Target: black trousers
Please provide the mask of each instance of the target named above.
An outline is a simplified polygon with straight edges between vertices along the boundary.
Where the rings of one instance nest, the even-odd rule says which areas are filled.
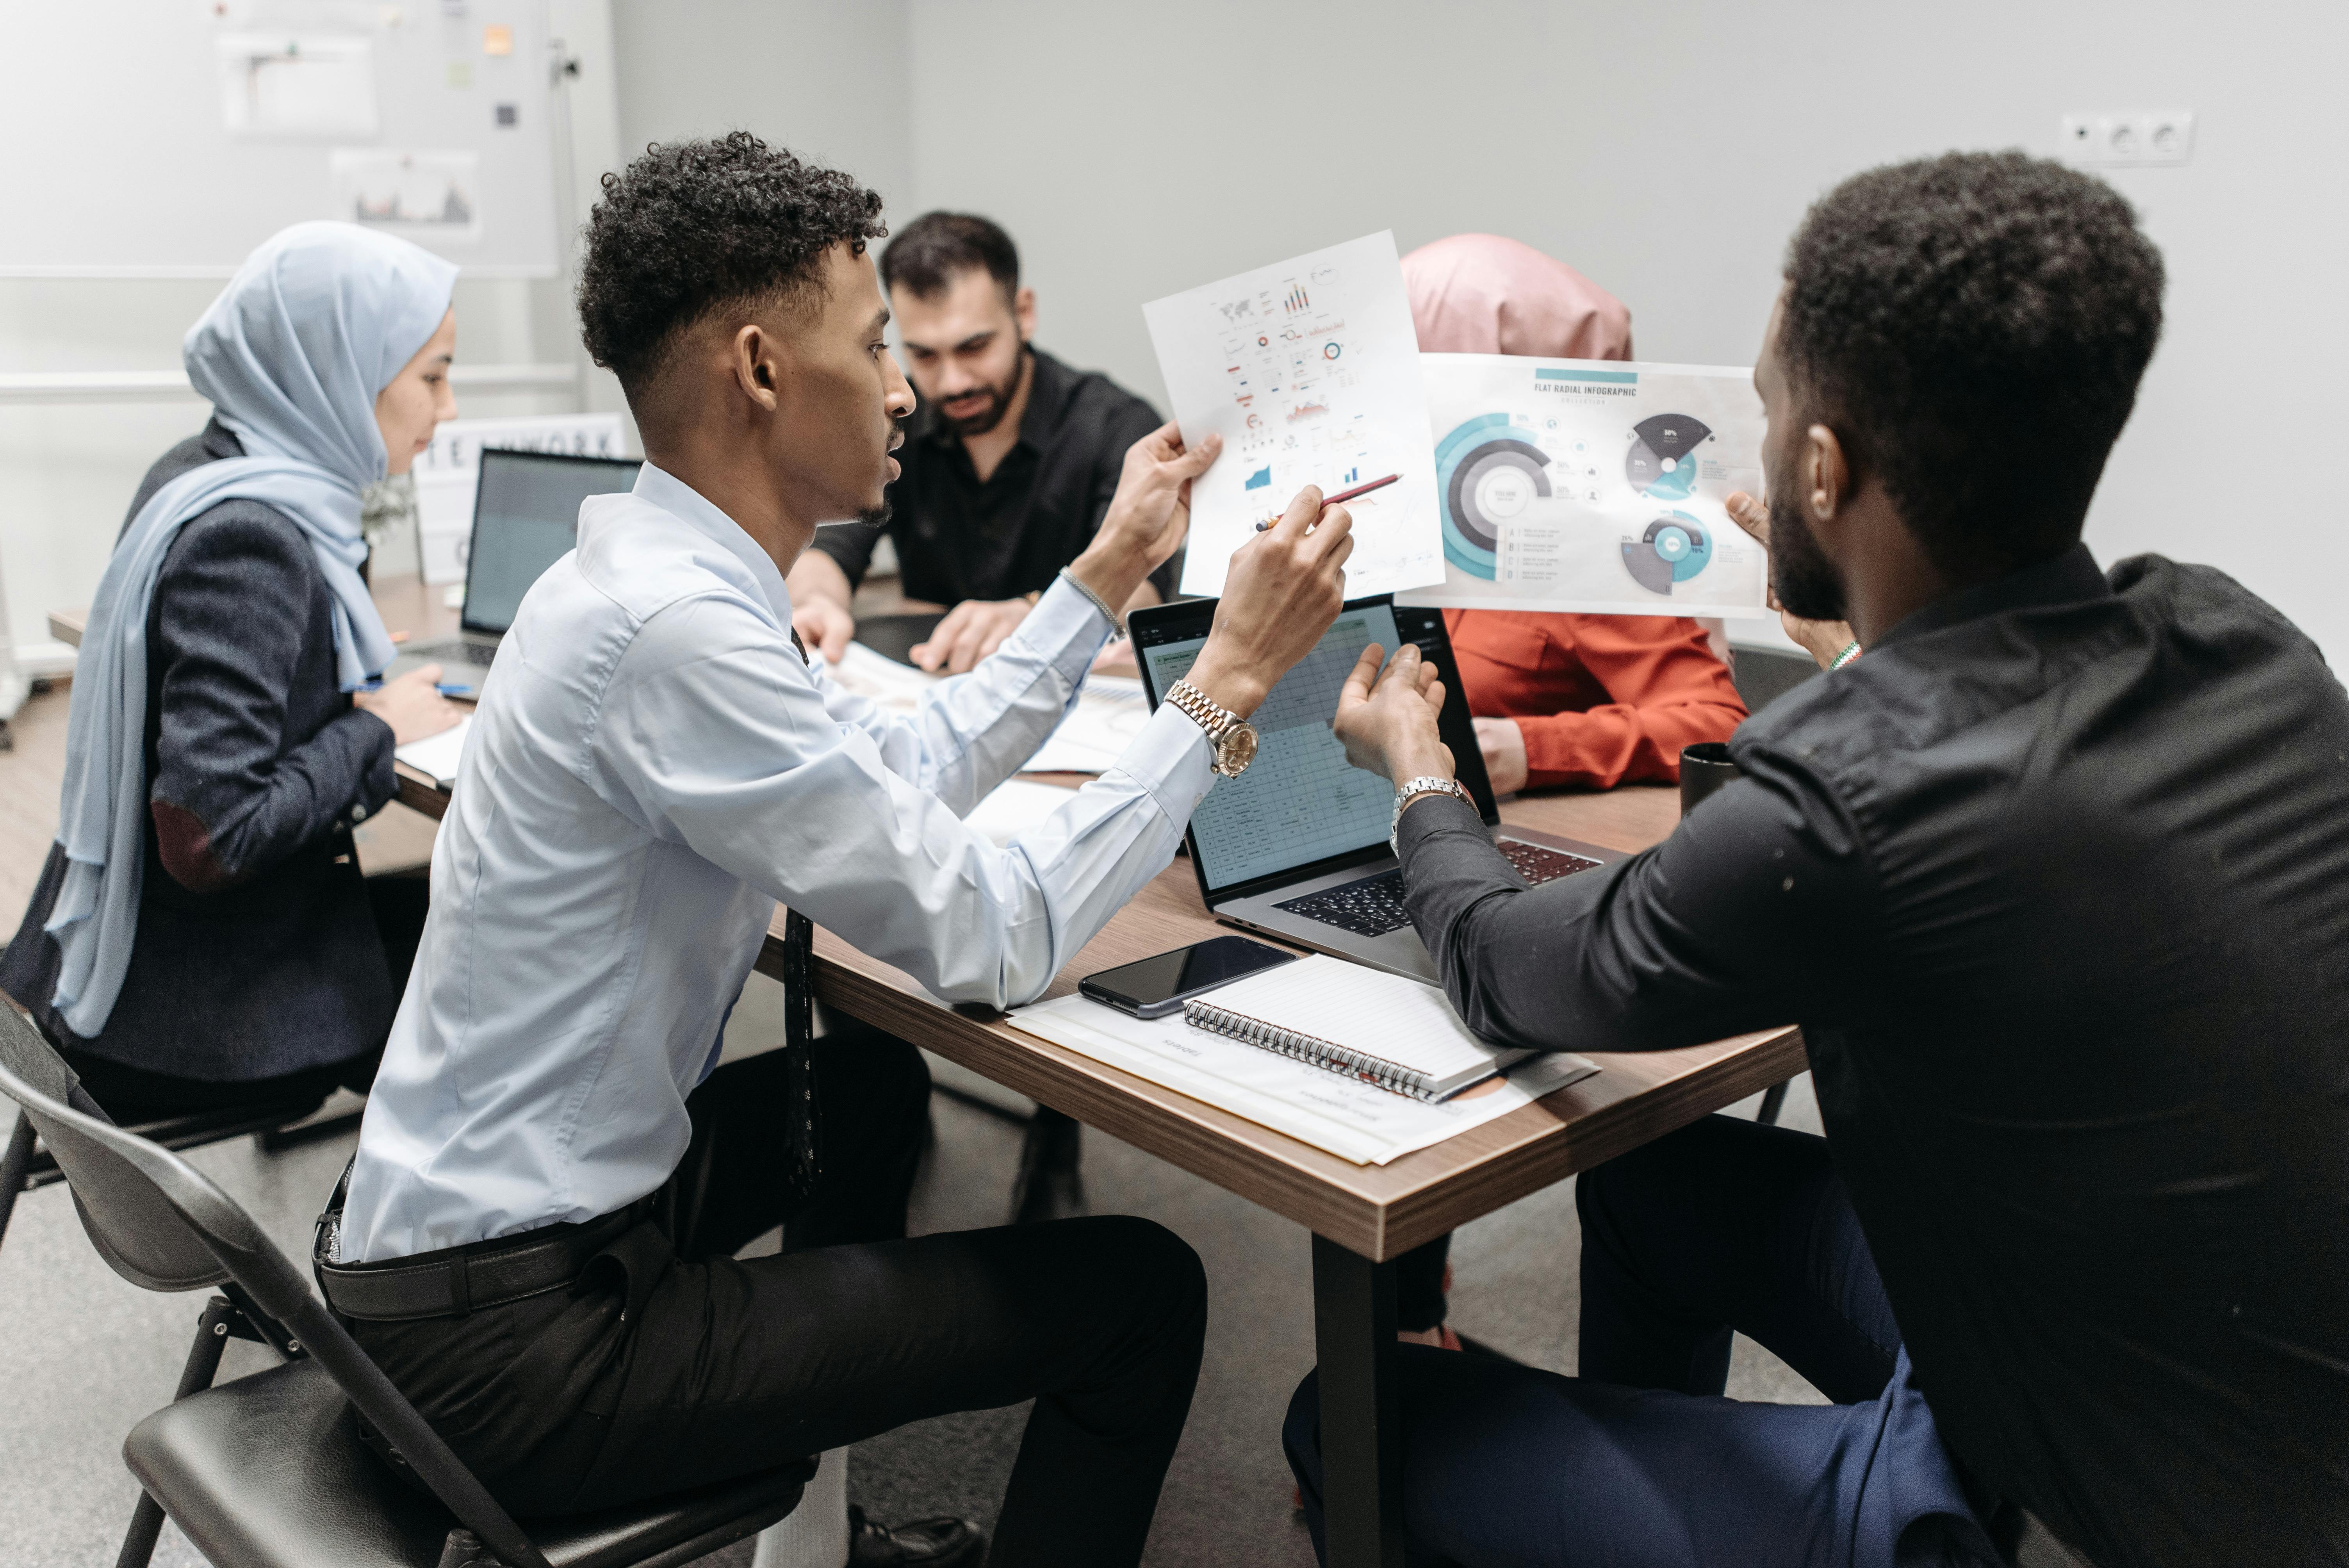
[[[1400,1345],[1392,1366],[1402,1422],[1404,1517],[1410,1568],[1721,1565],[1741,1568],[1938,1568],[1997,1562],[1901,1359],[1899,1330],[1824,1139],[1737,1119],[1710,1117],[1582,1174],[1576,1193],[1583,1236],[1579,1378],[1495,1359]],[[1735,1330],[1766,1344],[1837,1404],[1781,1406],[1721,1399]],[[1283,1436],[1318,1549],[1323,1539],[1318,1384],[1309,1377],[1292,1403]]]
[[[119,1123],[129,1124],[206,1111],[280,1101],[321,1103],[339,1087],[365,1094],[370,1089],[384,1047],[379,1040],[373,1048],[340,1060],[287,1074],[255,1079],[204,1080],[152,1072],[67,1045],[57,1047],[93,1098]],[[366,878],[366,887],[383,945],[395,998],[404,993],[420,938],[429,903],[429,878],[420,871]]]
[[[1138,1563],[1166,1468],[1184,1425],[1201,1359],[1206,1301],[1204,1270],[1186,1243],[1149,1221],[1111,1216],[905,1240],[906,1202],[926,1125],[927,1070],[910,1045],[858,1028],[818,1039],[812,1064],[822,1114],[823,1170],[816,1191],[794,1212],[785,1204],[781,1055],[722,1067],[691,1096],[692,1145],[647,1221],[611,1243],[571,1288],[459,1318],[352,1325],[360,1342],[505,1504],[523,1516],[571,1511],[657,1494],[838,1447],[929,1416],[1035,1400],[998,1521],[990,1563],[1098,1567]],[[783,1254],[738,1262],[730,1253],[781,1221]]]

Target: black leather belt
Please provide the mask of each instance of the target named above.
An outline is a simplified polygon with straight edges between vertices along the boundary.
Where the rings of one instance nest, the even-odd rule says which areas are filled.
[[[473,1310],[501,1305],[565,1287],[577,1279],[591,1260],[652,1212],[652,1196],[588,1222],[551,1224],[518,1236],[440,1250],[378,1264],[343,1264],[333,1262],[342,1219],[343,1187],[339,1184],[328,1209],[319,1219],[314,1243],[314,1271],[329,1305],[344,1317],[374,1321],[402,1321],[462,1315]]]

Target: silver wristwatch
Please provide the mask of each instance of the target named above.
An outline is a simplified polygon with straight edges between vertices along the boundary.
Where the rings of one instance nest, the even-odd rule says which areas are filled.
[[[1420,795],[1433,793],[1451,794],[1474,808],[1474,801],[1456,779],[1433,776],[1420,776],[1409,779],[1398,788],[1391,823],[1390,841],[1391,851],[1400,858],[1399,831],[1401,817],[1406,805]]]
[[[1257,751],[1258,732],[1234,714],[1210,699],[1186,680],[1178,680],[1166,693],[1166,700],[1200,727],[1216,753],[1210,769],[1221,777],[1236,778],[1247,769]]]

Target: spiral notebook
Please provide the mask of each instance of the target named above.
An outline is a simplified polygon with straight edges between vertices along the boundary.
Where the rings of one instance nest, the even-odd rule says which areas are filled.
[[[1258,974],[1184,1004],[1185,1023],[1416,1099],[1439,1102],[1496,1076],[1535,1052],[1489,1044],[1467,1029],[1440,992],[1423,983],[1319,954]]]

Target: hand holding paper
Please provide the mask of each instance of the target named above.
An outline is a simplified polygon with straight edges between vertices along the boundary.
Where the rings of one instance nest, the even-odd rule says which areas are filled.
[[[1224,459],[1194,483],[1191,498],[1191,542],[1181,586],[1185,593],[1220,595],[1231,556],[1306,485],[1330,496],[1392,474],[1397,482],[1360,498],[1351,509],[1357,552],[1347,571],[1349,593],[1371,594],[1434,583],[1442,577],[1430,432],[1416,338],[1392,235],[1383,232],[1145,304],[1145,318],[1185,439],[1219,436],[1227,447]]]

